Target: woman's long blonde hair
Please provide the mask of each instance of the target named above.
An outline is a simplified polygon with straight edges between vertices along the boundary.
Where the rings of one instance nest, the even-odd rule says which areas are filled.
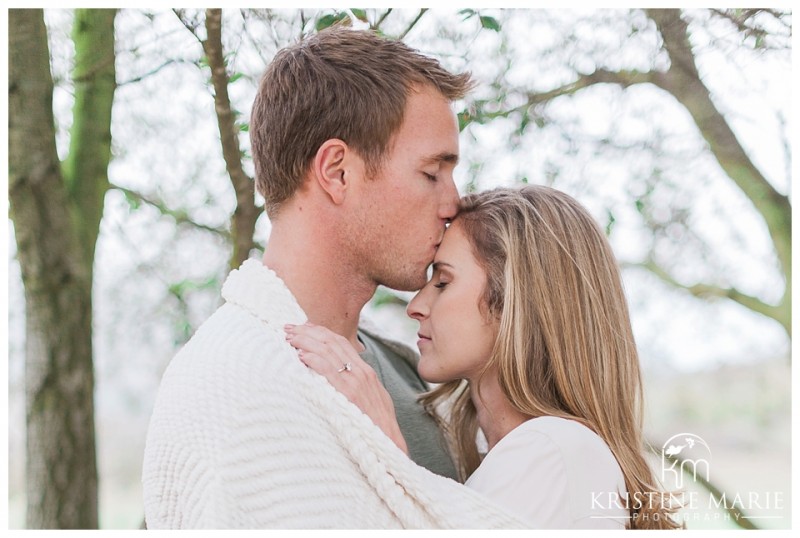
[[[504,394],[517,410],[530,417],[553,416],[574,420],[590,428],[606,442],[622,469],[630,501],[631,528],[678,528],[660,501],[662,493],[645,458],[642,431],[642,387],[638,357],[618,265],[606,237],[585,208],[565,193],[544,186],[527,186],[520,189],[503,188],[465,196],[455,222],[461,226],[488,278],[480,307],[499,322],[498,337],[491,357],[483,371],[496,371]],[[441,385],[421,398],[430,411],[448,406],[446,426],[462,480],[471,474],[481,462],[475,439],[478,431],[476,412],[465,381],[454,381]],[[637,497],[651,502],[633,503]]]

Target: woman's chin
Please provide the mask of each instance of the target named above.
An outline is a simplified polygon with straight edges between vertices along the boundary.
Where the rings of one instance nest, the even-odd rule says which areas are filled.
[[[448,377],[441,374],[443,373],[436,371],[431,371],[431,369],[427,368],[424,362],[424,358],[419,362],[418,372],[421,378],[425,381],[429,383],[441,384],[451,380],[452,379]]]

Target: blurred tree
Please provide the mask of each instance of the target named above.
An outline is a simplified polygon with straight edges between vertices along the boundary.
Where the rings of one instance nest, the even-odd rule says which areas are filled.
[[[9,199],[26,299],[27,528],[97,528],[98,521],[93,390],[92,305],[93,260],[108,182],[107,170],[111,155],[111,111],[115,87],[114,10],[76,10],[72,38],[75,46],[73,119],[68,157],[61,163],[57,155],[53,109],[53,89],[47,33],[41,9],[13,9],[9,11]]]
[[[242,129],[242,123],[237,124],[240,114],[232,108],[228,88],[231,78],[228,73],[224,55],[222,40],[222,9],[206,9],[205,14],[206,39],[202,39],[191,22],[182,17],[180,11],[176,12],[186,27],[192,32],[202,45],[207,64],[211,71],[211,83],[214,90],[214,100],[223,158],[225,162],[227,173],[235,194],[236,204],[230,220],[230,235],[233,248],[229,264],[230,269],[238,268],[256,246],[254,239],[255,225],[262,210],[255,204],[254,181],[244,171],[242,160],[243,154],[240,148],[238,136]]]
[[[554,47],[539,59],[543,64],[554,60],[567,71],[565,83],[541,89],[510,83],[508,75],[513,59],[510,54],[503,70],[493,82],[488,98],[476,100],[462,116],[462,124],[491,122],[501,118],[517,122],[517,135],[522,135],[532,127],[546,127],[552,120],[547,117],[546,107],[599,86],[614,86],[630,92],[637,86],[651,85],[667,93],[687,112],[705,142],[707,150],[730,181],[744,194],[766,226],[785,285],[778,301],[768,301],[725,282],[725,276],[716,271],[716,280],[687,283],[673,272],[685,262],[673,249],[667,255],[659,254],[658,242],[670,240],[669,235],[683,235],[687,226],[686,207],[672,208],[666,218],[656,215],[651,197],[655,183],[665,181],[664,170],[654,166],[643,180],[648,192],[635,194],[633,201],[653,234],[653,245],[640,265],[671,285],[701,298],[727,298],[754,312],[776,320],[791,338],[791,203],[788,195],[781,192],[769,181],[740,142],[731,125],[728,111],[722,112],[698,65],[698,45],[692,45],[691,25],[708,28],[723,22],[729,33],[740,36],[733,46],[765,53],[785,49],[791,27],[791,12],[765,9],[700,10],[692,13],[674,9],[647,9],[609,15],[617,25],[591,17],[592,24],[597,25],[591,39],[580,38],[585,26],[576,24],[572,33],[564,32],[563,47]],[[609,41],[622,44],[635,37],[642,39],[643,51],[652,40],[638,36],[651,34],[654,28],[658,47],[651,55],[649,67],[621,49],[616,56],[603,49]],[[632,159],[638,149],[629,140],[627,147],[618,148],[621,159]],[[582,132],[582,140],[573,133],[567,135],[574,144],[588,145],[590,133]],[[665,150],[655,139],[644,150],[656,154]],[[674,160],[673,166],[690,157],[685,153]],[[593,39],[597,39],[596,50],[588,51]],[[615,217],[609,211],[610,228]],[[609,138],[601,141],[611,147]],[[683,229],[678,234],[675,225]]]
[[[670,93],[690,113],[713,155],[727,175],[747,197],[763,219],[770,234],[785,282],[782,298],[777,304],[769,304],[757,298],[738,291],[735,287],[724,288],[713,284],[701,283],[685,286],[679,283],[652,258],[645,261],[645,266],[670,284],[685,288],[697,296],[726,297],[754,311],[775,319],[791,335],[791,206],[788,196],[778,192],[762,173],[739,142],[723,114],[716,107],[700,75],[692,53],[688,23],[681,18],[680,10],[649,9],[646,14],[655,22],[663,41],[662,45],[669,55],[670,65],[668,69],[639,75],[628,81],[627,77],[611,74],[607,82],[622,84],[649,82]],[[761,35],[756,39],[764,45],[764,38],[770,32],[752,23],[760,10],[728,10],[717,14],[733,22],[743,34]],[[781,18],[786,15],[764,10],[767,15]]]
[[[91,264],[106,184],[85,168],[108,151],[100,142],[87,156],[79,153],[79,126],[84,115],[106,122],[105,97],[88,99],[94,115],[78,104],[90,87],[100,87],[101,68],[75,72],[75,105],[71,113],[58,107],[62,126],[73,122],[68,155],[59,166],[54,145],[47,44],[40,12],[10,12],[9,130],[10,196],[27,301],[29,423],[36,424],[44,409],[55,409],[48,425],[28,428],[42,438],[59,437],[60,446],[45,457],[29,458],[29,526],[48,526],[31,520],[46,496],[63,491],[77,459],[94,464],[94,430],[82,427],[91,421],[91,376],[91,285],[93,273],[102,299],[118,316],[95,315],[96,354],[120,367],[114,378],[106,372],[109,393],[131,380],[131,370],[157,377],[167,360],[217,305],[226,268],[237,266],[259,243],[253,232],[262,210],[253,196],[244,111],[249,109],[259,76],[275,52],[293,40],[335,24],[370,27],[441,59],[450,69],[471,69],[482,84],[460,114],[467,189],[483,188],[494,167],[480,163],[501,154],[527,168],[515,180],[552,181],[590,204],[600,198],[585,185],[606,189],[607,174],[595,177],[581,169],[575,184],[563,184],[568,165],[591,167],[604,159],[621,162],[640,173],[621,177],[630,197],[623,202],[642,216],[633,226],[647,227],[653,239],[641,264],[668,281],[699,296],[726,296],[787,326],[790,291],[789,199],[771,186],[732,132],[729,106],[722,105],[698,63],[698,36],[707,25],[721,21],[734,46],[768,54],[787,19],[786,12],[766,10],[609,10],[575,13],[564,10],[468,10],[334,9],[232,10],[124,10],[117,19],[119,89],[115,109],[115,157],[112,191],[105,201],[109,224],[94,273]],[[701,267],[703,260],[684,260],[685,244],[662,250],[678,223],[689,234],[698,228],[686,216],[701,204],[691,196],[661,215],[658,188],[673,181],[678,192],[703,174],[680,176],[688,156],[675,154],[655,131],[655,141],[613,140],[613,133],[580,132],[580,127],[598,127],[596,117],[579,127],[563,110],[585,111],[584,97],[612,116],[636,102],[639,122],[657,124],[641,89],[646,87],[685,112],[706,144],[693,155],[713,155],[718,167],[751,201],[768,229],[786,286],[780,301],[752,291],[741,292],[724,280],[725,272],[708,263],[698,280],[680,269]],[[91,467],[60,504],[65,514],[85,495],[96,497]],[[496,155],[487,155],[485,139],[469,145],[483,126],[502,133]],[[524,161],[531,154],[540,157],[543,138],[563,160]],[[609,231],[622,228],[621,207],[608,205]],[[146,412],[155,394],[154,388],[139,390],[133,397]],[[113,46],[96,36],[91,51],[114,59]],[[380,289],[373,303],[403,301],[403,297]],[[59,395],[64,387],[83,396],[75,406]],[[74,28],[91,28],[80,10]],[[726,212],[719,221],[728,226],[737,216]],[[534,152],[522,143],[538,135]],[[139,454],[129,455],[131,466],[139,465]],[[632,164],[646,152],[655,158]],[[172,330],[174,338],[150,338]],[[97,525],[91,523],[49,525],[66,527]],[[76,38],[76,63],[81,49]]]

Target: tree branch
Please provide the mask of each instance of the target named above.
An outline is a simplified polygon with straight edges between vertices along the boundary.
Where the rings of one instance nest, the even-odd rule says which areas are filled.
[[[231,269],[237,268],[248,257],[250,252],[255,246],[253,238],[256,222],[260,213],[255,204],[254,195],[254,181],[243,171],[237,127],[228,92],[229,81],[222,46],[222,24],[221,9],[206,9],[207,39],[202,43],[211,69],[211,79],[215,92],[215,109],[217,117],[223,156],[228,174],[236,195],[236,207],[231,220],[231,233],[233,241],[233,252],[230,262]]]
[[[575,94],[579,91],[592,85],[604,83],[617,84],[623,87],[652,82],[656,74],[652,72],[624,71],[611,71],[600,69],[592,73],[580,75],[575,81],[545,92],[521,92],[526,98],[526,102],[516,107],[504,109],[492,112],[480,112],[465,118],[468,122],[473,121],[484,122],[499,118],[506,118],[515,113],[536,105],[550,101],[558,97]]]
[[[379,29],[381,25],[388,16],[393,10],[393,8],[388,8],[380,17],[371,27],[372,30],[379,30]]]
[[[671,64],[667,72],[654,77],[654,83],[671,94],[683,105],[693,118],[698,128],[721,167],[751,201],[766,223],[787,282],[786,291],[790,294],[791,286],[791,204],[788,197],[777,191],[751,160],[722,114],[718,111],[711,99],[709,91],[703,83],[695,64],[688,33],[688,24],[681,18],[679,9],[647,9],[646,13],[655,23],[663,39],[664,47],[670,56]]]
[[[189,32],[196,38],[198,42],[202,44],[203,40],[197,33],[197,29],[199,25],[199,22],[190,20],[185,16],[184,10],[180,9],[173,9],[173,12],[180,21]]]
[[[602,69],[598,69],[592,73],[586,74],[580,74],[576,81],[570,83],[546,92],[529,92],[526,94],[528,105],[529,106],[549,101],[557,97],[573,94],[583,89],[593,85],[606,83],[619,85],[623,87],[628,87],[636,84],[649,83],[653,82],[655,72],[624,71],[611,71]]]
[[[130,84],[140,82],[148,77],[156,74],[168,66],[176,64],[191,63],[186,60],[182,59],[171,59],[164,62],[160,65],[153,69],[145,73],[131,79],[118,83],[118,87],[124,86]]]
[[[756,9],[720,9],[719,8],[709,10],[714,15],[729,22],[734,25],[739,33],[755,39],[755,49],[768,49],[783,50],[785,47],[770,42],[770,38],[778,34],[774,29],[766,30],[763,26],[759,26],[758,22],[753,19],[759,15],[767,15],[774,19],[772,22],[782,25],[787,32],[789,38],[791,35],[791,25],[787,25],[783,20],[784,14],[780,11],[772,9],[754,8]],[[752,25],[747,24],[752,21]]]
[[[178,210],[168,207],[166,203],[150,195],[145,194],[117,185],[112,184],[111,187],[122,192],[128,200],[146,204],[155,208],[162,214],[171,218],[179,225],[189,225],[198,229],[212,233],[222,238],[227,241],[230,240],[230,234],[227,230],[199,223],[193,220],[185,210]]]
[[[725,288],[718,286],[701,283],[690,285],[680,283],[668,272],[651,258],[640,264],[629,264],[646,269],[664,282],[675,288],[687,291],[695,297],[704,298],[717,297],[730,299],[753,311],[779,321],[786,327],[785,323],[780,316],[779,307],[766,303],[755,297],[745,294],[734,288]]]
[[[400,40],[404,39],[409,32],[411,31],[421,18],[428,10],[428,8],[421,8],[417,16],[416,17],[403,32],[399,35],[397,39]]]

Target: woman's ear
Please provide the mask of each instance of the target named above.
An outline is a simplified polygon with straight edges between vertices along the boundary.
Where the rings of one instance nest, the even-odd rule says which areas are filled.
[[[344,200],[350,179],[346,177],[344,165],[349,148],[346,143],[338,139],[329,139],[320,146],[313,161],[313,177],[334,204],[340,205]]]

